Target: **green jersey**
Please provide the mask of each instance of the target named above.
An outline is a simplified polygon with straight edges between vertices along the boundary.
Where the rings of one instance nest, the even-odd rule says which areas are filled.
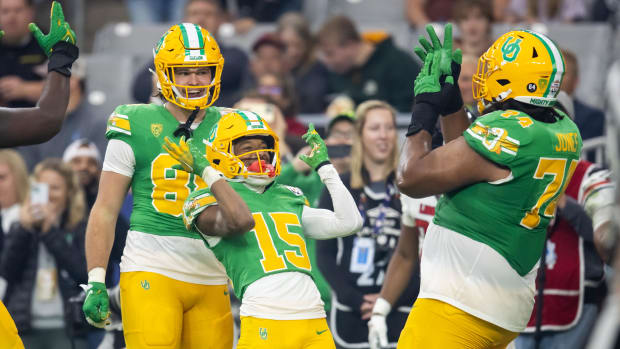
[[[493,162],[512,170],[507,178],[494,182],[479,182],[443,195],[437,206],[434,223],[457,232],[489,246],[503,256],[515,271],[524,276],[532,269],[541,256],[547,227],[554,215],[557,199],[567,186],[577,165],[582,145],[581,137],[576,125],[567,116],[553,123],[545,123],[534,119],[526,114],[514,110],[491,112],[477,119],[463,134],[467,144],[480,155]]]
[[[296,271],[311,275],[312,269],[307,248],[307,243],[301,224],[302,213],[304,205],[308,205],[307,200],[299,188],[277,184],[271,185],[262,195],[249,189],[243,183],[231,182],[230,184],[248,206],[255,221],[254,229],[242,235],[228,238],[217,238],[205,236],[205,242],[225,268],[227,273],[233,284],[236,295],[242,300],[246,288],[255,281],[265,276],[278,273]],[[187,228],[195,233],[199,234],[194,222],[199,213],[217,202],[208,189],[202,189],[192,193],[186,202],[184,209],[184,218]]]
[[[122,105],[116,108],[109,120],[106,135],[107,139],[118,139],[130,145],[135,157],[135,170],[131,183],[133,198],[133,208],[130,220],[130,230],[164,236],[179,236],[200,239],[198,234],[186,230],[181,219],[184,201],[193,190],[207,187],[200,176],[173,169],[172,165],[180,164],[162,148],[164,137],[168,136],[178,142],[179,138],[172,135],[180,123],[162,106],[151,104],[137,104],[135,105]],[[208,108],[204,119],[193,132],[193,137],[200,139],[207,138],[211,130],[220,118],[220,110],[216,108]]]

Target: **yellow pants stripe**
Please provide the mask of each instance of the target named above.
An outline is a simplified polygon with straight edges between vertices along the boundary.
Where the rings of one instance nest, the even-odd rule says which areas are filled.
[[[327,325],[325,318],[317,319],[295,320],[281,320],[261,319],[253,317],[241,317],[241,332],[239,341],[236,349],[335,349],[335,345],[330,331]]]
[[[416,300],[399,338],[397,349],[411,349],[415,348],[426,349],[504,349],[519,334],[507,330],[469,314],[447,303],[433,299],[423,298]]]
[[[15,349],[24,349],[24,346],[18,334],[18,331],[14,322],[12,318],[3,303],[0,300],[0,348]]]
[[[200,349],[204,348],[231,349],[233,340],[233,322],[227,285],[201,285],[178,281],[156,273],[146,272],[121,272],[120,285],[120,294],[125,341],[129,349]]]

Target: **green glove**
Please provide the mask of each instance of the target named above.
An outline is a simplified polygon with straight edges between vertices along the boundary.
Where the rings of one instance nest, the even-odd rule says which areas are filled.
[[[427,130],[429,134],[433,135],[441,107],[442,99],[441,91],[442,87],[439,81],[440,74],[439,63],[441,57],[439,53],[435,51],[431,51],[425,57],[424,65],[421,70],[416,79],[414,85],[415,102],[414,103],[411,121],[406,135],[409,136],[416,134],[422,130]]]
[[[80,285],[86,293],[86,297],[82,309],[85,315],[87,322],[91,325],[99,328],[103,328],[111,322],[108,319],[110,314],[109,307],[109,300],[107,290],[105,284],[100,282],[89,282],[89,285]]]
[[[301,155],[300,158],[303,161],[313,169],[317,171],[321,167],[324,165],[329,164],[329,159],[327,150],[326,146],[324,142],[320,136],[314,128],[314,124],[310,123],[308,131],[301,137],[312,149],[312,150],[309,156]]]
[[[429,53],[425,56],[424,65],[417,77],[414,84],[414,94],[416,98],[416,103],[421,101],[428,102],[433,105],[439,106],[441,102],[438,92],[442,89],[439,81],[440,73],[440,62],[441,56],[435,51]],[[431,97],[429,96],[420,96],[423,94],[434,94],[431,101],[423,97]]]
[[[52,52],[52,48],[59,42],[67,42],[74,45],[76,44],[76,35],[65,20],[61,5],[57,1],[53,1],[52,4],[50,18],[50,30],[48,34],[44,35],[36,24],[32,23],[29,24],[29,29],[33,34],[39,45],[48,57]]]
[[[425,61],[426,55],[431,52],[439,52],[440,58],[439,63],[441,76],[445,76],[445,82],[451,84],[455,81],[453,76],[452,63],[461,64],[462,60],[462,51],[459,49],[453,51],[452,24],[448,23],[444,28],[444,41],[442,45],[432,25],[426,25],[426,30],[428,33],[431,40],[432,44],[427,41],[427,39],[422,36],[419,37],[419,41],[423,48],[418,47],[414,48],[414,52],[419,56],[422,61]]]
[[[181,163],[172,167],[176,169],[181,169],[187,172],[197,174],[198,176],[202,176],[205,169],[210,166],[210,162],[206,158],[205,152],[200,150],[200,148],[194,145],[194,138],[193,138],[186,142],[185,140],[185,136],[182,136],[178,145],[167,136],[164,139],[165,143],[162,147],[174,158]]]
[[[441,106],[438,110],[440,114],[446,116],[454,113],[463,108],[463,101],[458,82],[461,69],[462,53],[460,49],[453,51],[452,28],[452,24],[448,23],[444,28],[444,41],[442,45],[434,29],[431,25],[427,25],[426,29],[431,40],[432,44],[427,41],[424,37],[420,36],[419,42],[423,48],[418,47],[414,48],[415,53],[424,61],[426,60],[426,54],[433,52],[439,56],[439,69],[440,75],[439,79],[441,86]]]
[[[4,35],[4,31],[0,30],[0,40]]]

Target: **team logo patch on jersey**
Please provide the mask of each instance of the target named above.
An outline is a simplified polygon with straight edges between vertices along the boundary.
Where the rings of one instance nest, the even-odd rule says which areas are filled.
[[[163,130],[163,125],[158,123],[156,124],[151,124],[151,130],[152,134],[156,137],[159,137],[161,134]]]
[[[267,329],[265,328],[259,328],[259,335],[262,340],[267,340],[268,336]]]
[[[302,196],[303,194],[303,193],[300,188],[289,186],[284,186],[297,196]]]

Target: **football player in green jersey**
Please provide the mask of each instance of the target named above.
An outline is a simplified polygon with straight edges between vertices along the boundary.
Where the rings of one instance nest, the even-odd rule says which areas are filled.
[[[75,34],[66,21],[60,3],[53,1],[50,16],[50,32],[45,36],[36,24],[32,23],[28,26],[38,43],[49,58],[48,65],[48,77],[42,94],[36,107],[30,108],[0,108],[0,148],[34,144],[45,142],[58,133],[64,120],[66,110],[69,98],[69,81],[72,63],[78,58],[79,52],[76,42]],[[11,348],[18,349],[24,347],[14,322],[1,300],[0,303],[0,348]],[[0,29],[0,40],[4,34]]]
[[[257,114],[246,111],[238,111],[223,116],[217,127],[206,141],[206,153],[192,149],[182,142],[178,145],[170,142],[167,147],[171,155],[181,162],[187,170],[197,174],[212,168],[222,172],[232,187],[248,205],[255,223],[253,229],[232,236],[229,228],[234,218],[220,202],[222,196],[206,188],[193,192],[184,204],[184,218],[187,229],[201,235],[215,255],[224,265],[233,284],[236,295],[241,299],[241,334],[237,347],[241,349],[272,348],[336,348],[325,319],[325,313],[319,292],[311,276],[312,268],[308,254],[306,238],[326,239],[349,235],[359,230],[362,224],[362,218],[352,197],[329,161],[325,144],[312,125],[303,137],[313,150],[308,156],[302,156],[302,160],[318,173],[329,192],[335,207],[334,211],[311,208],[301,189],[272,182],[280,172],[278,137]]]
[[[557,198],[562,194],[576,167],[581,149],[581,137],[575,124],[563,113],[554,107],[564,71],[563,59],[557,45],[544,35],[530,31],[511,31],[501,36],[479,59],[478,70],[473,79],[473,92],[482,116],[469,126],[457,84],[462,53],[452,50],[452,27],[447,24],[443,45],[432,28],[427,26],[431,41],[421,38],[422,47],[415,50],[424,61],[424,67],[414,83],[414,109],[398,172],[398,185],[402,193],[414,197],[443,194],[437,206],[433,222],[428,228],[422,251],[420,292],[399,339],[398,348],[504,348],[526,327],[534,304],[535,280],[549,222],[554,217]],[[390,301],[380,297],[374,308],[370,332],[390,310]],[[431,136],[439,115],[446,144],[431,151]]]
[[[199,233],[186,230],[182,219],[184,202],[191,191],[209,186],[220,177],[217,173],[207,171],[203,177],[174,169],[178,162],[162,149],[164,137],[206,139],[219,120],[221,110],[211,106],[219,94],[223,60],[215,39],[204,29],[194,24],[184,23],[172,27],[164,34],[154,50],[154,63],[161,94],[165,100],[164,105],[120,105],[110,116],[106,136],[110,139],[104,161],[98,196],[91,213],[86,234],[86,254],[89,273],[89,281],[83,309],[87,319],[93,325],[103,327],[108,317],[108,297],[105,283],[105,272],[114,237],[115,220],[130,186],[133,194],[133,209],[130,220],[130,227],[121,261],[120,296],[125,340],[129,348],[228,348],[232,347],[233,327],[225,270],[210,250],[206,248]],[[250,212],[239,198],[235,208],[237,213]],[[247,228],[251,219],[239,220]]]
[[[50,32],[45,36],[35,23],[30,23],[29,28],[39,45],[48,57],[48,76],[40,98],[36,106],[31,108],[0,108],[0,147],[9,147],[42,143],[53,137],[61,128],[69,98],[69,80],[72,63],[78,58],[79,52],[76,42],[76,35],[65,20],[60,3],[54,1],[51,8],[50,21]],[[4,33],[0,31],[0,39]]]

